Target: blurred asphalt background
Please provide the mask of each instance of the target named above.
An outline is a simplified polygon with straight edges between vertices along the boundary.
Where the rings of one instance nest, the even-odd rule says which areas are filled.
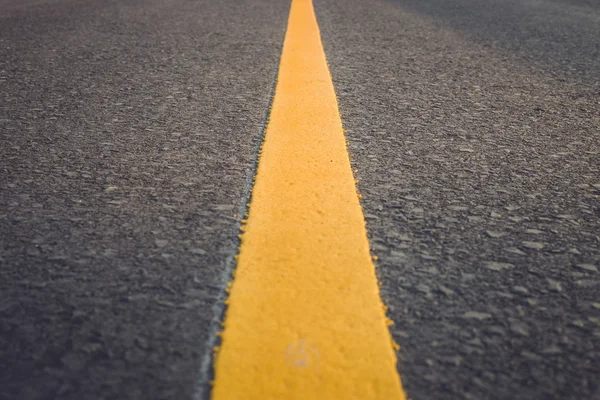
[[[289,1],[127,0],[0,0],[0,399],[192,399],[208,387],[205,367],[222,292],[237,244],[238,212],[243,203],[271,96],[289,8]],[[600,399],[600,4],[591,0],[315,0],[315,7],[353,157],[384,298],[395,325],[390,328],[400,347],[399,371],[409,397],[414,400],[459,399]]]

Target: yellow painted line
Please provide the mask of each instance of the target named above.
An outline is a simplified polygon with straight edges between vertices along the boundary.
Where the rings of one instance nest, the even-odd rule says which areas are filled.
[[[370,254],[364,221],[347,152],[334,89],[328,69],[311,0],[293,0],[281,60],[276,91],[260,159],[248,219],[242,239],[237,269],[229,297],[221,348],[215,360],[216,378],[212,394],[214,400],[263,400],[268,399],[297,400],[405,399],[396,367],[396,359]]]

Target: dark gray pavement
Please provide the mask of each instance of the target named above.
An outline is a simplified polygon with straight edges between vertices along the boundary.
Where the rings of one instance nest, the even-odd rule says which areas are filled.
[[[236,251],[239,211],[243,206],[271,94],[289,8],[289,1],[179,0],[0,0],[0,399],[193,399],[206,394],[214,325],[219,319],[224,285]],[[316,10],[356,168],[371,240],[396,342],[400,343],[399,370],[409,397],[414,400],[484,399],[600,399],[600,44],[600,4],[591,0],[315,0]]]
[[[374,254],[379,255],[378,272],[391,318],[396,322],[391,332],[400,345],[399,371],[410,399],[524,399],[600,399],[600,126],[600,3],[591,1],[433,0],[362,1],[356,0],[316,0],[316,10],[354,160]]]
[[[236,251],[237,221],[234,217],[242,201],[271,94],[289,7],[288,1],[86,0],[34,1],[29,2],[0,0],[0,400],[75,399],[190,399],[208,381],[201,379],[215,306],[224,284],[227,262]]]

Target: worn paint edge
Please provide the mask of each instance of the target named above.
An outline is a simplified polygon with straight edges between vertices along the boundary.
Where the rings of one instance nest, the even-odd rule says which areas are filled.
[[[226,301],[229,296],[227,289],[229,284],[234,278],[234,272],[237,267],[237,256],[239,252],[241,241],[240,237],[242,233],[243,221],[249,210],[262,147],[270,117],[275,93],[278,81],[279,67],[281,63],[283,44],[287,30],[287,20],[291,7],[290,1],[285,14],[286,18],[282,36],[277,50],[278,54],[276,61],[274,74],[269,91],[267,107],[264,113],[259,133],[255,138],[254,148],[252,154],[251,166],[241,193],[241,201],[238,207],[236,221],[232,230],[231,237],[233,241],[229,254],[222,264],[222,273],[218,281],[219,291],[216,301],[212,308],[212,316],[207,339],[203,346],[203,355],[201,359],[198,376],[192,398],[194,400],[210,400],[212,389],[212,383],[215,378],[215,354],[214,349],[220,345],[221,341],[219,334],[221,332],[227,309]]]
[[[367,238],[373,266],[377,281],[378,287],[379,297],[384,309],[384,316],[390,326],[395,325],[395,321],[389,315],[389,293],[382,284],[381,268],[378,253],[372,246],[373,242],[372,231],[369,229],[370,223],[364,216],[366,213],[364,196],[361,190],[360,170],[356,162],[356,157],[351,151],[351,146],[352,142],[349,137],[344,122],[343,114],[347,110],[342,105],[336,89],[336,97],[338,110],[342,124],[342,127],[352,174],[355,182],[356,192],[365,223],[365,231]],[[396,355],[396,369],[402,382],[400,371],[402,365],[399,340],[393,334],[391,329],[388,329],[390,336],[392,347]],[[337,86],[333,68],[329,57],[327,57],[327,64],[334,91]],[[313,0],[314,12],[319,28],[328,24],[321,24],[317,5],[318,1]],[[327,42],[323,40],[321,34],[321,44],[326,55],[332,53],[331,48]],[[405,388],[402,389],[406,392]]]

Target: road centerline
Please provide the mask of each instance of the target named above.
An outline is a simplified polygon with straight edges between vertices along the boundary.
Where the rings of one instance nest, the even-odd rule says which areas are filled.
[[[213,399],[404,399],[393,349],[366,236],[365,224],[355,187],[336,99],[311,0],[293,0],[280,63],[277,86],[260,159],[247,222],[244,230],[235,277],[228,302],[221,348],[215,361],[216,378]]]

